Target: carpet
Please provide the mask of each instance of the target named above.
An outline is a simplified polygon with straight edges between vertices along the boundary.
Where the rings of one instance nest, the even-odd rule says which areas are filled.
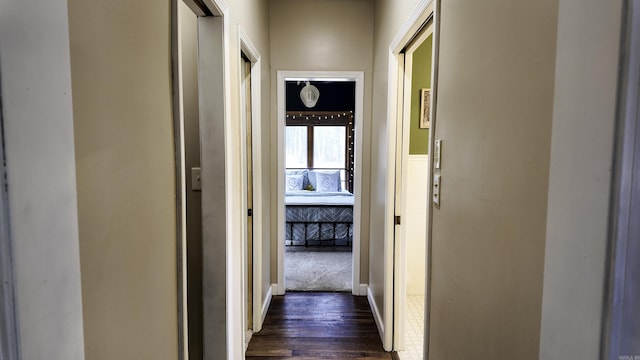
[[[285,257],[285,289],[288,291],[322,291],[351,292],[352,288],[352,252],[320,251],[293,251],[287,250]]]

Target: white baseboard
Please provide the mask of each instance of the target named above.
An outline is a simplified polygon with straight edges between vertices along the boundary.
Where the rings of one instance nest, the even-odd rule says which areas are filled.
[[[246,354],[248,347],[248,346],[253,334],[253,331],[251,330],[247,330],[245,333],[245,343],[244,350]]]
[[[275,296],[282,295],[286,294],[285,293],[284,285],[281,286],[279,283],[275,283],[271,285],[272,293]]]
[[[378,307],[376,303],[373,295],[371,292],[370,288],[367,287],[367,298],[369,303],[376,323],[379,333],[381,339],[384,339],[384,323],[382,318]]]
[[[368,287],[367,284],[360,284],[358,290],[359,291],[355,294],[353,295],[362,296],[367,296]]]
[[[267,314],[272,298],[273,289],[274,285],[271,285],[269,288],[267,293],[264,299],[263,298],[261,313],[261,323],[264,323],[265,318]]]

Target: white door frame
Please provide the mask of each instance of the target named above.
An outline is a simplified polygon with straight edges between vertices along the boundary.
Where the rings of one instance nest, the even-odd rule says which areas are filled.
[[[242,27],[238,25],[238,48],[249,60],[251,64],[251,101],[252,151],[253,195],[253,249],[252,253],[253,259],[253,304],[252,308],[253,318],[253,333],[261,330],[266,313],[263,309],[262,287],[263,231],[263,200],[262,185],[263,181],[262,164],[261,117],[261,55]],[[246,121],[242,121],[242,134],[243,144],[241,151],[243,178],[244,184],[247,177],[246,171],[247,167],[246,160]],[[243,222],[243,263],[242,270],[246,269],[244,261],[247,250],[246,246],[247,235],[246,222]],[[246,194],[243,194],[243,213],[247,214]],[[240,98],[244,97],[244,87],[240,86]],[[244,84],[239,71],[239,84]],[[243,104],[241,104],[240,113],[244,113]]]
[[[396,207],[396,176],[402,177],[402,173],[396,174],[397,163],[402,160],[402,152],[398,153],[398,147],[402,137],[398,132],[404,133],[408,131],[402,127],[403,116],[405,64],[404,49],[408,46],[430,17],[434,16],[434,45],[432,75],[432,88],[431,125],[429,131],[429,175],[433,167],[432,151],[435,129],[435,114],[437,79],[437,12],[439,8],[439,0],[420,0],[391,43],[389,48],[388,101],[387,168],[393,171],[388,172],[386,182],[387,188],[385,214],[385,235],[384,312],[383,321],[386,329],[392,328],[393,330],[383,332],[383,345],[386,351],[393,350],[402,344],[400,333],[404,326],[402,321],[398,322],[404,315],[404,301],[394,301],[396,292],[405,287],[404,273],[394,271],[395,266],[403,266],[401,246],[395,239],[395,232],[403,233],[402,227],[395,225]],[[427,244],[427,254],[425,254],[426,273],[425,300],[425,355],[428,347],[428,313],[430,293],[430,261],[432,204],[429,200],[428,205]],[[427,182],[428,189],[427,198],[431,199],[432,180],[430,176]],[[404,202],[400,197],[399,206]],[[401,183],[398,188],[403,188]]]
[[[284,257],[285,253],[284,237],[285,233],[284,177],[285,171],[284,157],[285,125],[285,84],[287,80],[294,80],[303,79],[325,81],[335,79],[352,81],[356,82],[355,107],[355,160],[353,225],[352,260],[352,294],[360,296],[366,295],[366,286],[360,284],[360,250],[362,187],[362,139],[364,115],[364,71],[277,71],[277,78],[277,218],[277,247],[278,251],[277,278],[278,283],[274,285],[276,295],[283,295],[285,291]]]

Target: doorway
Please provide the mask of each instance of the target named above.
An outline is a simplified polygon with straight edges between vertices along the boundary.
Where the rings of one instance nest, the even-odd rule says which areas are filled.
[[[355,81],[329,81],[291,80],[286,82],[285,151],[285,291],[307,291],[352,292],[352,263],[354,156],[355,141],[354,136]]]
[[[361,186],[362,132],[363,88],[364,72],[306,72],[302,71],[292,72],[279,71],[277,83],[278,119],[278,212],[277,216],[278,282],[275,288],[277,296],[286,292],[285,266],[286,262],[285,238],[289,235],[290,246],[319,246],[328,233],[331,245],[342,244],[351,245],[351,275],[347,289],[354,295],[365,295],[365,287],[360,285],[360,238]],[[351,224],[331,218],[329,225],[321,222],[312,224],[306,219],[287,221],[285,209],[285,190],[293,180],[300,185],[291,191],[315,193],[338,192],[348,188],[353,197],[351,206],[343,204],[327,204],[333,208],[331,212],[343,211],[338,207],[351,207]],[[300,92],[307,95],[308,108],[313,108],[319,91],[315,85],[333,82],[352,82],[355,86],[354,111],[317,112],[309,111],[290,113],[287,121],[286,95],[287,83],[298,88],[295,95],[299,96]],[[299,145],[306,149],[313,149],[313,141],[322,142],[322,132],[336,132],[332,138],[344,138],[346,144],[353,140],[352,148],[344,152],[345,165],[338,168],[330,164],[326,164],[318,157],[313,158],[312,151],[305,150],[298,165],[286,162],[287,131],[290,137],[298,133]],[[317,180],[331,185],[319,192]],[[351,141],[348,137],[349,130],[353,133]],[[292,236],[293,233],[301,234],[302,237]],[[352,124],[350,129],[348,119],[352,119]],[[304,204],[290,203],[296,207]],[[308,236],[305,234],[321,234]],[[350,160],[353,166],[349,166]]]
[[[392,331],[384,331],[383,338],[385,349],[397,351],[400,358],[409,360],[426,358],[426,340],[428,336],[430,229],[432,203],[433,149],[434,140],[432,136],[436,124],[434,114],[437,82],[435,68],[437,57],[433,51],[436,34],[436,6],[433,0],[422,0],[418,5],[407,22],[403,26],[391,45],[390,72],[394,77],[389,82],[389,113],[396,115],[390,117],[389,150],[390,168],[395,170],[389,177],[388,210],[391,233],[387,237],[389,242],[386,247],[392,251],[393,262],[386,266],[384,324],[392,324]]]
[[[239,53],[238,62],[239,66],[241,133],[241,142],[242,202],[242,210],[246,216],[242,224],[243,231],[242,252],[243,285],[242,289],[244,309],[243,314],[243,320],[245,335],[245,349],[252,333],[260,331],[271,299],[270,276],[269,272],[263,269],[264,265],[270,263],[262,257],[271,255],[263,253],[263,249],[268,248],[263,242],[270,241],[268,237],[263,236],[262,228],[263,220],[263,202],[262,142],[261,107],[261,57],[258,51],[242,28],[238,26],[239,41],[238,45]]]
[[[244,274],[243,279],[243,294],[245,310],[243,313],[243,319],[245,334],[245,348],[248,344],[251,337],[253,326],[253,225],[253,168],[252,129],[251,93],[252,89],[251,78],[251,62],[245,54],[241,53],[240,67],[241,75],[241,106],[243,141],[243,155],[244,169],[243,181],[244,203],[246,207],[246,220],[244,224],[243,259],[244,266],[243,267]]]
[[[403,111],[397,151],[396,173],[398,177],[396,181],[396,216],[400,217],[396,241],[397,262],[395,287],[397,330],[394,334],[394,348],[402,360],[419,360],[423,358],[426,258],[428,206],[427,184],[425,180],[431,177],[428,160],[428,148],[430,132],[430,105],[432,62],[433,24],[429,21],[403,51],[404,66],[402,106]]]
[[[242,317],[244,306],[242,302],[242,243],[234,239],[240,236],[238,228],[229,225],[239,220],[238,215],[228,210],[239,204],[239,191],[228,190],[239,188],[229,170],[220,175],[220,169],[227,169],[228,164],[238,164],[227,149],[233,144],[230,117],[230,76],[227,7],[223,1],[178,0],[174,3],[173,20],[174,93],[174,119],[175,123],[178,242],[178,289],[179,359],[219,359],[223,353],[226,359],[242,358],[244,336]],[[185,27],[185,15],[189,20],[189,32]],[[187,147],[193,150],[187,163]],[[200,198],[199,206],[194,198]],[[231,199],[226,194],[235,194]],[[224,287],[224,292],[216,291]]]

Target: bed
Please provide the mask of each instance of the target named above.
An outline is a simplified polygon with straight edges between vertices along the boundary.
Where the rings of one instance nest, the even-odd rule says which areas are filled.
[[[285,194],[285,245],[291,246],[296,245],[351,245],[353,236],[353,213],[354,195],[348,191],[341,189],[339,172],[301,171],[288,171],[286,177],[287,190]]]

